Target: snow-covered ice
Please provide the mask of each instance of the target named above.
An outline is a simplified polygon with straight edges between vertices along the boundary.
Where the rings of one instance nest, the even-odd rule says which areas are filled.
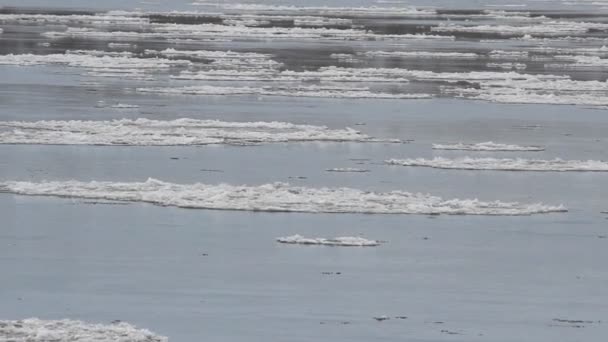
[[[304,125],[281,122],[230,122],[215,120],[178,119],[174,120],[155,120],[140,118],[134,120],[126,119],[107,121],[38,121],[34,122],[16,121],[8,121],[0,122],[0,144],[42,144],[65,145],[111,145],[144,146],[205,145],[212,144],[234,144],[245,145],[255,143],[298,142],[317,141],[340,142],[401,142],[395,139],[377,139],[350,128],[338,129],[331,129],[325,126]],[[135,108],[123,105],[115,108]]]
[[[555,171],[559,172],[572,171],[585,171],[608,172],[608,162],[595,160],[563,160],[558,158],[550,160],[516,158],[517,159],[502,158],[504,159],[490,158],[475,158],[467,157],[454,159],[450,159],[441,157],[436,157],[432,159],[417,158],[407,159],[391,159],[386,161],[387,164],[395,165],[427,167],[446,169],[485,170],[524,171]]]
[[[337,237],[329,239],[325,238],[307,238],[298,234],[286,237],[280,237],[276,239],[278,243],[291,244],[314,245],[333,246],[356,247],[366,247],[377,246],[381,243],[375,240],[371,240],[360,237]]]
[[[512,144],[507,144],[495,143],[491,141],[486,142],[478,143],[451,143],[433,144],[431,148],[438,150],[457,150],[480,151],[543,151],[546,149],[541,146],[524,146]]]
[[[7,342],[90,342],[94,341],[99,342],[168,342],[168,338],[163,336],[158,335],[146,329],[139,329],[130,324],[123,322],[118,322],[110,324],[93,324],[80,321],[64,319],[65,320],[43,320],[35,318],[29,318],[21,320],[0,320],[0,341]]]
[[[284,183],[273,183],[255,186],[221,184],[213,185],[199,183],[193,184],[175,184],[149,178],[146,182],[112,182],[50,181],[40,182],[8,181],[0,182],[0,191],[24,195],[65,197],[91,199],[143,202],[164,206],[174,206],[183,208],[283,212],[389,214],[438,214],[461,215],[526,215],[567,211],[563,205],[553,206],[539,203],[527,204],[496,201],[486,202],[475,199],[455,199],[447,200],[427,194],[413,193],[402,191],[377,192],[348,188],[314,188],[294,186]]]

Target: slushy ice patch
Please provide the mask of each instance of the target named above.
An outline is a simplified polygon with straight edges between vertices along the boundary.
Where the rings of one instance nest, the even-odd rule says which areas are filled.
[[[76,198],[144,202],[164,206],[172,206],[185,208],[280,212],[339,213],[396,214],[507,215],[525,215],[566,211],[566,207],[545,205],[540,203],[530,204],[496,201],[486,202],[475,199],[455,199],[447,200],[427,194],[413,193],[402,191],[377,192],[348,188],[315,188],[294,186],[284,183],[274,183],[255,186],[220,184],[212,185],[199,183],[191,184],[175,184],[152,179],[142,182],[82,182],[78,181],[28,182],[14,181],[0,182],[0,191],[24,195],[54,196]]]

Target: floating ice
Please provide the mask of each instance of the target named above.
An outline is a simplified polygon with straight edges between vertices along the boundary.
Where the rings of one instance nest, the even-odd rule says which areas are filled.
[[[556,60],[571,62],[567,64],[545,64],[545,68],[561,68],[566,69],[589,68],[604,68],[608,67],[608,58],[600,58],[599,56],[563,55],[554,56]]]
[[[310,82],[314,81],[325,82],[344,82],[389,83],[409,83],[408,79],[403,77],[394,69],[396,73],[391,73],[382,69],[365,69],[328,67],[315,71],[298,71],[286,70],[280,71],[264,69],[250,70],[222,70],[214,69],[205,71],[193,72],[187,70],[183,71],[177,76],[170,76],[174,79],[191,80],[236,81],[282,82]]]
[[[168,338],[163,336],[157,335],[145,329],[138,329],[132,325],[124,322],[120,322],[113,324],[93,324],[72,320],[42,320],[35,318],[20,320],[0,320],[0,341],[23,342],[48,342],[52,341],[63,342],[83,342],[87,341],[106,342],[167,342]]]
[[[304,14],[353,17],[365,17],[369,18],[378,16],[383,17],[417,17],[434,16],[436,11],[429,9],[418,9],[411,7],[377,7],[373,6],[369,7],[333,7],[321,6],[315,7],[311,6],[305,7],[282,5],[250,4],[229,4],[224,3],[218,4],[222,9],[235,10],[243,12],[247,11],[258,13],[281,14]],[[192,4],[205,4],[204,2],[196,1]],[[214,7],[217,4],[213,3]]]
[[[360,247],[366,247],[377,246],[381,243],[375,240],[370,240],[360,237],[337,237],[332,239],[320,238],[306,238],[300,235],[296,234],[296,235],[285,237],[280,237],[276,239],[277,242],[287,244],[317,245],[330,246]]]
[[[476,59],[480,57],[478,54],[474,53],[448,52],[440,52],[418,51],[366,51],[368,52],[359,53],[359,55],[363,55],[369,57],[387,57],[410,58],[437,58],[460,59]]]
[[[228,58],[229,59],[259,59],[268,60],[273,56],[270,54],[265,54],[249,52],[220,51],[204,50],[177,50],[173,48],[169,48],[160,51],[152,50],[146,50],[145,52],[148,54],[156,54],[163,55],[169,57],[192,57],[214,59]]]
[[[574,55],[578,55],[601,56],[608,56],[608,46],[604,45],[603,46],[595,48],[557,48],[545,46],[531,48],[530,50],[540,53],[560,55],[568,55],[566,54]]]
[[[127,49],[135,47],[132,44],[128,43],[117,43],[111,42],[107,44],[109,48],[120,49]]]
[[[457,32],[480,33],[487,33],[496,34],[504,36],[522,36],[526,35],[543,36],[565,36],[573,34],[583,34],[587,33],[591,30],[608,30],[608,24],[604,23],[586,22],[558,21],[546,21],[541,23],[530,25],[510,26],[512,25],[473,25],[469,26],[452,24],[443,24],[439,26],[430,28],[433,32]]]
[[[445,144],[433,144],[431,148],[438,150],[457,150],[480,151],[543,151],[546,149],[541,146],[524,146],[509,144],[504,144],[496,143],[489,141],[487,142],[478,143],[472,144],[463,143]]]
[[[195,86],[164,88],[137,88],[137,92],[152,93],[157,93],[177,95],[253,95],[300,97],[344,98],[367,98],[390,99],[425,99],[433,97],[429,94],[387,93],[372,92],[367,88],[336,87],[314,86],[294,86],[257,88],[251,87],[230,87],[210,86],[206,85],[204,86]]]
[[[88,28],[70,27],[64,31],[53,31],[42,33],[43,36],[54,39],[69,37],[76,38],[101,39],[190,39],[198,41],[208,39],[278,39],[283,40],[287,39],[342,40],[407,40],[411,39],[422,40],[429,39],[438,40],[455,40],[453,36],[423,34],[377,34],[373,32],[357,29],[345,29],[312,27],[266,27],[230,26],[215,24],[188,25],[184,24],[157,24],[149,26],[150,32],[128,31],[105,31]]]
[[[549,75],[531,75],[511,73],[511,76],[500,79],[492,79],[478,80],[478,88],[458,88],[444,87],[441,91],[445,94],[451,94],[476,99],[508,103],[534,103],[557,104],[573,104],[599,106],[608,106],[608,99],[605,95],[608,90],[608,82],[592,81],[582,81],[572,80],[567,77],[561,77]],[[505,77],[510,73],[504,73]]]
[[[414,159],[391,159],[386,161],[387,164],[395,165],[408,166],[430,167],[444,169],[483,170],[524,171],[556,171],[560,172],[571,171],[587,171],[608,172],[608,162],[593,160],[564,160],[557,158],[552,160],[526,159],[519,158],[515,159],[479,158],[473,158],[467,157],[463,158],[451,159],[439,157],[431,159],[418,158]]]
[[[132,69],[140,70],[145,69],[149,70],[164,69],[176,66],[186,66],[191,65],[190,61],[184,60],[153,58],[135,58],[128,55],[115,55],[120,53],[85,51],[80,50],[75,53],[57,54],[41,55],[25,54],[13,55],[15,54],[0,55],[0,64],[28,66],[33,65],[50,65],[54,64],[91,69],[134,70]]]
[[[524,59],[528,59],[530,54],[526,51],[511,51],[497,50],[493,50],[487,55],[492,59],[509,59],[507,60],[513,59],[517,60]]]
[[[145,50],[145,55],[153,55],[169,57],[190,58],[205,59],[211,62],[207,65],[213,68],[221,68],[236,69],[240,71],[245,68],[252,69],[266,69],[271,70],[281,67],[283,64],[271,59],[272,55],[248,52],[219,51],[199,50],[178,50],[171,48],[160,51],[152,50]]]
[[[53,24],[80,24],[85,23],[89,25],[132,25],[137,26],[145,24],[149,24],[148,18],[138,16],[141,14],[134,12],[113,11],[101,14],[87,15],[75,15],[33,14],[0,14],[0,22],[32,23]]]
[[[312,188],[292,186],[284,183],[275,183],[256,186],[238,186],[225,184],[213,185],[199,183],[193,184],[176,184],[149,179],[145,182],[122,183],[118,182],[84,182],[76,181],[36,182],[0,181],[0,191],[24,195],[54,196],[91,199],[143,202],[164,206],[172,206],[196,209],[212,209],[281,212],[392,214],[513,215],[525,215],[567,211],[563,206],[550,206],[538,203],[534,204],[522,204],[515,202],[485,202],[474,199],[457,199],[447,200],[426,194],[412,193],[402,191],[380,192],[365,191],[351,188]]]
[[[376,139],[349,128],[341,129],[330,129],[324,126],[302,125],[280,122],[229,122],[214,120],[181,119],[164,121],[139,118],[135,120],[126,119],[107,121],[39,121],[35,122],[15,121],[0,121],[0,127],[12,128],[11,132],[0,130],[0,144],[45,144],[68,145],[113,145],[146,146],[195,145],[220,144],[235,144],[244,145],[258,143],[323,141],[346,142],[400,142],[395,139]]]
[[[519,70],[525,70],[527,67],[527,65],[522,63],[488,63],[485,65],[489,68],[496,68],[506,70],[514,70],[512,69]]]
[[[135,105],[118,103],[119,104],[117,104],[110,106],[110,108],[119,109],[135,109],[139,108],[139,105]],[[0,126],[2,126],[2,122],[0,122]]]

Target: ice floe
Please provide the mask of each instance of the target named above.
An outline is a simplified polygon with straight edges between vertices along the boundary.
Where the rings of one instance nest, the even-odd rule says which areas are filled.
[[[567,76],[551,78],[552,75],[530,75],[513,73],[509,75],[504,72],[505,77],[501,79],[493,79],[489,78],[476,81],[470,77],[469,82],[475,81],[479,87],[458,88],[452,87],[443,87],[442,93],[471,98],[496,102],[513,103],[575,104],[597,106],[608,106],[608,99],[605,95],[608,90],[608,81],[585,81],[571,80]]]
[[[441,157],[436,157],[432,159],[417,158],[409,159],[394,159],[386,160],[386,164],[404,166],[427,167],[445,169],[480,170],[522,171],[554,171],[558,172],[575,171],[585,171],[608,172],[608,162],[595,160],[563,160],[558,158],[550,160],[516,158],[517,159],[477,158],[473,158],[467,157],[454,159],[450,159]]]
[[[63,342],[83,342],[87,341],[106,342],[167,342],[169,338],[158,335],[146,329],[139,329],[130,324],[123,322],[118,322],[111,324],[94,324],[73,320],[43,320],[35,318],[30,318],[21,320],[0,320],[0,341],[23,342],[48,342],[52,341]]]
[[[69,37],[76,38],[101,39],[190,39],[194,40],[215,39],[277,39],[284,40],[288,39],[307,40],[350,40],[354,41],[381,40],[408,40],[412,39],[421,40],[426,39],[455,40],[453,36],[425,34],[379,34],[369,31],[357,29],[344,29],[317,27],[250,27],[241,25],[231,26],[216,24],[187,25],[183,24],[158,24],[149,26],[149,31],[144,32],[136,31],[107,31],[90,28],[74,27],[69,27],[64,31],[51,31],[43,33],[43,36],[54,39]]]
[[[39,121],[35,122],[17,121],[0,121],[0,144],[44,144],[67,145],[106,145],[151,146],[196,145],[221,144],[234,144],[243,145],[261,143],[323,141],[342,142],[401,142],[395,139],[377,139],[350,128],[340,129],[333,129],[323,126],[303,125],[281,122],[231,122],[211,120],[180,119],[163,121],[139,118],[135,120],[126,119],[107,121]]]
[[[384,93],[371,91],[366,87],[361,87],[357,88],[353,87],[316,86],[291,86],[269,87],[257,88],[259,87],[226,87],[205,85],[203,86],[194,86],[163,88],[137,88],[137,92],[148,93],[156,93],[176,95],[258,95],[271,96],[304,97],[339,98],[356,98],[399,99],[427,99],[433,96],[429,94],[415,93]]]
[[[276,239],[277,242],[287,244],[315,245],[330,246],[358,247],[368,247],[377,246],[381,243],[375,240],[371,240],[360,237],[336,237],[331,239],[323,238],[307,238],[297,234],[292,236],[284,237],[280,237]]]
[[[135,109],[139,108],[139,105],[135,105],[118,103],[117,104],[111,105],[110,108],[119,109]],[[0,127],[2,125],[1,121],[0,123]]]
[[[608,67],[608,58],[602,58],[598,56],[567,55],[558,55],[553,57],[555,59],[559,61],[565,61],[570,63],[564,64],[545,64],[545,68],[552,68],[573,69],[584,68],[603,69]]]
[[[434,32],[445,32],[486,33],[495,34],[503,36],[521,36],[528,35],[544,37],[563,36],[589,33],[590,30],[608,30],[608,24],[604,23],[588,22],[558,21],[546,21],[532,25],[521,25],[517,26],[509,25],[473,25],[443,24],[430,29]]]
[[[523,63],[512,63],[508,62],[510,63],[488,63],[485,65],[489,68],[494,68],[506,70],[514,70],[512,69],[519,70],[525,70],[527,67],[527,65]]]
[[[378,7],[374,6],[366,7],[342,7],[314,6],[267,5],[268,4],[242,4],[212,3],[213,6],[218,6],[223,9],[244,12],[264,13],[285,15],[290,14],[303,15],[301,14],[312,15],[341,16],[348,17],[364,17],[368,18],[379,17],[415,17],[434,16],[437,11],[430,9],[419,9],[412,7]],[[210,5],[203,1],[196,1],[192,4]]]
[[[481,56],[475,53],[451,52],[442,52],[438,51],[434,52],[428,51],[365,51],[367,52],[358,53],[358,55],[362,55],[368,57],[386,57],[409,58],[435,58],[458,59],[476,59]]]
[[[348,188],[315,188],[292,186],[285,183],[274,183],[255,186],[221,184],[213,185],[199,183],[191,184],[175,184],[149,178],[146,182],[106,182],[54,181],[36,182],[8,181],[0,182],[0,191],[22,195],[67,197],[76,198],[142,202],[165,206],[172,206],[195,209],[210,209],[279,212],[334,213],[401,214],[500,215],[525,215],[566,211],[566,207],[545,205],[540,203],[530,204],[496,201],[486,202],[475,199],[455,199],[447,200],[427,194],[413,193],[402,191],[377,192]]]
[[[144,24],[149,24],[149,19],[141,16],[139,12],[110,11],[112,12],[96,14],[76,14],[66,15],[44,14],[32,14],[22,13],[18,14],[14,13],[12,14],[8,13],[0,14],[0,22],[17,23],[50,24],[74,24],[99,25],[129,25],[138,26]]]
[[[433,144],[431,148],[438,150],[457,150],[480,151],[543,151],[546,149],[541,146],[524,146],[511,144],[507,144],[495,143],[491,141],[486,142],[478,143],[464,143],[442,144]]]
[[[514,59],[517,60],[524,59],[528,59],[529,55],[528,51],[514,51],[496,50],[492,50],[488,55],[489,58],[494,59],[506,59],[510,60]]]
[[[177,66],[186,66],[191,65],[190,61],[186,60],[155,58],[138,58],[130,57],[130,53],[122,54],[124,53],[101,52],[93,50],[89,51],[80,50],[73,53],[43,55],[25,54],[16,54],[0,55],[0,64],[25,66],[38,65],[61,65],[91,69],[134,70],[140,70],[144,69],[153,71],[159,69],[164,69]]]

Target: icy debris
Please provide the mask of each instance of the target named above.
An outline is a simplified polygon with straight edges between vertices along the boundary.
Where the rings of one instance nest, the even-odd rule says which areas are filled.
[[[176,66],[187,66],[192,65],[190,61],[184,60],[153,58],[138,58],[130,57],[130,52],[110,52],[90,50],[80,50],[69,53],[42,55],[25,54],[13,55],[15,54],[0,55],[0,64],[25,66],[36,65],[51,65],[55,64],[73,67],[80,67],[90,69],[134,70],[149,70],[164,69]]]
[[[467,157],[463,158],[451,159],[438,157],[431,159],[418,158],[414,159],[391,159],[386,161],[387,164],[395,165],[428,167],[446,169],[481,170],[523,171],[556,171],[560,172],[571,171],[587,171],[608,172],[608,162],[593,160],[564,160],[557,158],[552,160],[526,159],[519,158],[515,159],[479,158],[473,158]]]
[[[585,47],[587,48],[559,48],[544,46],[530,48],[530,51],[533,51],[539,53],[558,55],[576,55],[593,56],[597,56],[601,57],[604,56],[608,56],[608,46],[604,45],[596,48]]]
[[[529,35],[545,37],[546,36],[563,36],[588,33],[591,30],[608,30],[608,24],[604,23],[586,22],[558,21],[546,21],[531,25],[520,25],[516,26],[508,25],[473,25],[469,26],[453,24],[442,24],[430,29],[434,32],[452,32],[485,33],[497,34],[504,36],[520,36]]]
[[[578,69],[579,68],[604,68],[608,67],[608,58],[600,58],[599,56],[565,55],[558,55],[553,57],[559,61],[563,61],[570,62],[567,64],[545,64],[546,69],[547,68]]]
[[[296,234],[296,235],[285,237],[280,237],[275,240],[280,243],[291,244],[314,245],[334,246],[357,247],[362,247],[377,246],[381,243],[375,240],[370,240],[360,237],[337,237],[332,239],[320,238],[306,238],[300,235]]]
[[[118,103],[119,104],[117,104],[110,106],[110,108],[119,109],[135,109],[139,108],[139,105],[135,105]],[[2,122],[0,122],[0,127],[2,124]]]
[[[495,143],[491,141],[486,142],[478,143],[473,144],[469,143],[440,144],[433,144],[431,148],[438,150],[457,150],[480,151],[543,151],[546,149],[541,146],[524,146],[511,144],[507,144]]]
[[[102,25],[131,25],[136,26],[148,24],[150,23],[148,18],[140,17],[140,13],[136,12],[110,12],[106,13],[89,15],[64,15],[42,14],[0,14],[0,22],[19,23],[61,24],[81,24],[85,23],[89,25],[93,25],[97,26]]]
[[[425,99],[433,97],[429,94],[403,93],[382,93],[370,91],[367,87],[358,88],[344,87],[310,86],[294,86],[257,88],[253,87],[231,87],[209,86],[189,86],[185,87],[159,88],[137,88],[137,92],[179,95],[255,95],[276,96],[299,97],[343,98],[367,98],[390,99]]]
[[[126,119],[107,121],[39,121],[35,122],[17,121],[0,121],[0,128],[5,127],[13,130],[0,130],[0,144],[46,144],[69,145],[116,145],[139,146],[196,145],[219,144],[238,144],[245,145],[259,143],[320,141],[355,142],[401,142],[394,139],[375,139],[351,128],[339,129],[330,129],[324,126],[300,125],[282,122],[229,122],[214,120],[179,119],[163,121],[139,118],[135,120]],[[132,108],[123,106],[118,108]]]
[[[489,68],[494,68],[506,70],[511,70],[515,69],[516,70],[525,70],[527,67],[527,65],[523,63],[488,63],[485,65]]]
[[[274,56],[270,54],[265,54],[249,52],[220,51],[206,50],[177,50],[173,48],[169,48],[160,51],[154,50],[145,50],[145,54],[157,54],[169,57],[192,57],[214,59],[262,59],[267,60]]]
[[[117,43],[112,42],[108,43],[108,45],[109,48],[120,49],[127,49],[135,47],[133,44],[127,43]]]
[[[515,59],[513,60],[528,59],[529,55],[528,51],[513,51],[497,50],[493,50],[487,55],[492,59],[508,59],[506,60]]]
[[[43,320],[35,318],[20,320],[0,320],[0,341],[21,342],[88,342],[92,341],[101,342],[167,342],[168,338],[163,336],[157,335],[145,329],[138,329],[132,325],[124,322],[119,322],[112,324],[93,324],[72,320]]]
[[[378,16],[383,17],[426,17],[436,15],[436,11],[429,9],[418,9],[411,7],[377,7],[373,6],[369,7],[335,7],[319,6],[315,7],[311,6],[303,7],[284,5],[248,4],[229,4],[223,3],[218,5],[223,9],[245,12],[246,11],[258,13],[281,14],[279,15],[294,14],[303,14],[352,17],[365,17],[370,18]],[[205,1],[196,1],[192,4],[205,4]]]
[[[73,181],[37,182],[5,181],[0,183],[0,191],[24,195],[49,196],[123,201],[144,202],[164,206],[174,206],[184,208],[283,212],[334,213],[399,214],[503,215],[526,215],[567,211],[563,206],[550,206],[539,203],[533,204],[525,204],[499,201],[485,202],[475,199],[457,199],[445,200],[439,197],[418,193],[411,193],[402,191],[376,192],[347,188],[314,188],[294,186],[284,183],[275,183],[253,186],[220,184],[212,185],[199,183],[191,184],[176,184],[150,179],[144,182],[87,182]]]
[[[191,39],[197,41],[208,39],[278,39],[283,40],[288,39],[341,40],[365,41],[370,40],[408,40],[412,39],[421,40],[431,39],[436,40],[455,40],[453,36],[423,34],[377,34],[373,32],[359,29],[345,29],[314,27],[251,27],[239,25],[233,26],[214,24],[189,25],[185,24],[157,24],[149,26],[150,32],[128,31],[105,31],[88,28],[70,27],[64,31],[53,31],[42,33],[43,36],[54,39],[69,37],[76,38],[99,39]]]
[[[358,55],[363,55],[367,57],[387,57],[410,58],[435,58],[458,59],[476,59],[480,57],[480,55],[473,53],[449,52],[440,52],[418,51],[367,51],[362,53],[358,53]]]

